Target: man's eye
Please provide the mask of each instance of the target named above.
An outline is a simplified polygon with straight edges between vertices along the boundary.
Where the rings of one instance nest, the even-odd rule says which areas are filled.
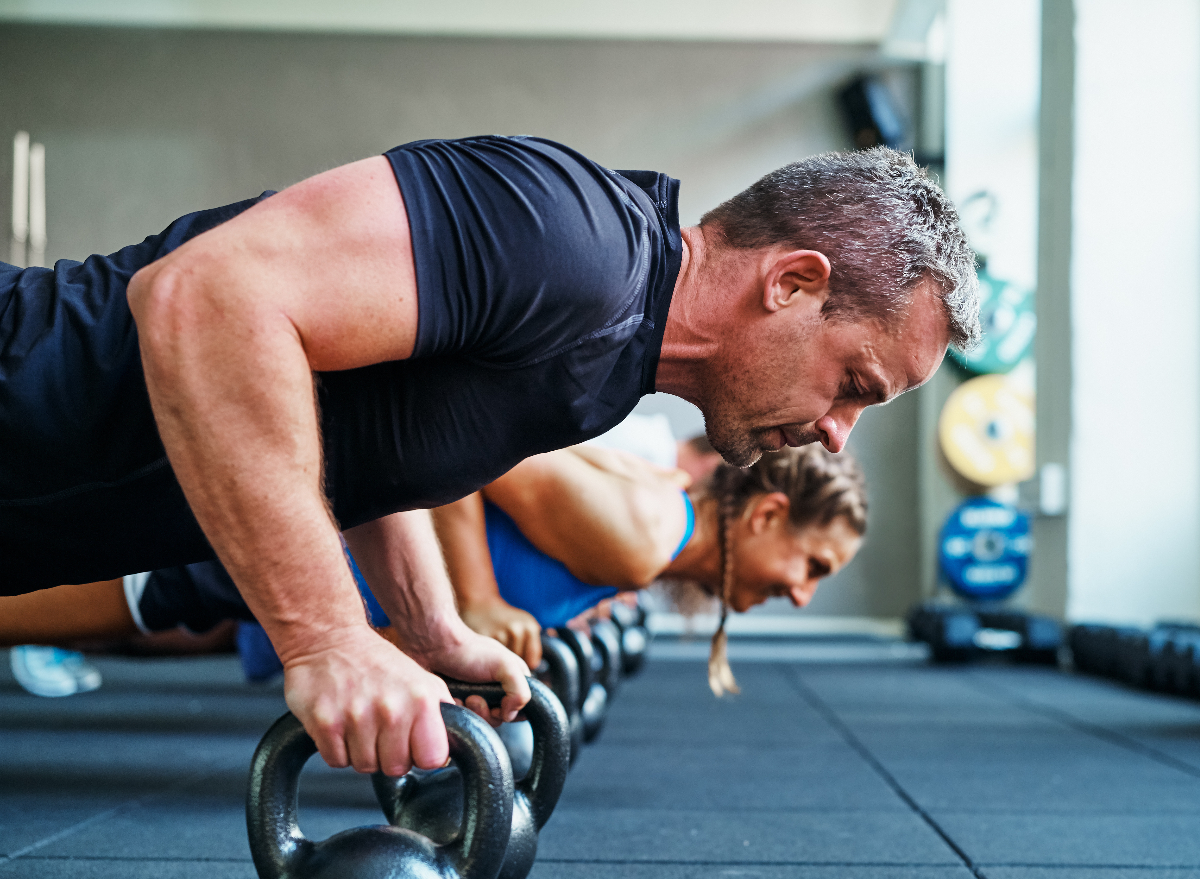
[[[809,565],[809,575],[810,579],[819,579],[827,576],[830,572],[830,568],[828,564],[817,560],[810,560]]]

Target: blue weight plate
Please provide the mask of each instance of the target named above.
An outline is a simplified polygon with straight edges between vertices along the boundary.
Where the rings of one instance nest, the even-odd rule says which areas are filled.
[[[1026,579],[1031,542],[1029,517],[1015,508],[984,497],[975,497],[965,501],[951,513],[942,529],[939,547],[940,566],[952,589],[963,598],[994,600],[1005,598],[1017,590]]]
[[[1036,329],[1036,316],[1032,292],[1009,282],[996,278],[981,270],[978,275],[980,285],[981,305],[980,318],[983,334],[980,344],[969,353],[964,353],[952,346],[949,351],[951,357],[963,367],[976,374],[1007,373],[1027,356],[1033,343]]]

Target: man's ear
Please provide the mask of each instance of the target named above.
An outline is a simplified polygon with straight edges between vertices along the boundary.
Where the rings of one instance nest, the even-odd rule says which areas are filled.
[[[831,267],[829,260],[822,252],[810,250],[797,250],[775,255],[767,265],[764,280],[764,305],[768,311],[775,311],[802,303],[813,305],[819,310],[828,298]]]
[[[777,491],[761,495],[753,503],[750,515],[749,524],[751,533],[756,534],[763,533],[769,526],[778,521],[786,522],[790,509],[790,501],[786,494]]]

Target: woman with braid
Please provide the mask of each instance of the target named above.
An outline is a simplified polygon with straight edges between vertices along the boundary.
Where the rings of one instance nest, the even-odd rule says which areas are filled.
[[[535,664],[539,639],[527,616],[532,615],[542,627],[557,627],[619,591],[643,589],[659,579],[692,585],[721,603],[721,619],[709,663],[709,684],[717,695],[736,688],[725,657],[724,619],[729,608],[740,613],[772,597],[786,597],[801,608],[811,600],[821,579],[842,569],[856,554],[866,530],[865,482],[856,461],[846,453],[833,455],[817,444],[767,454],[746,470],[721,463],[709,478],[689,487],[686,474],[662,470],[631,455],[581,446],[529,458],[477,494],[435,512],[463,618],[474,630],[495,637]],[[471,531],[466,522],[485,518],[491,559],[481,559],[454,539]]]
[[[716,694],[737,689],[725,658],[724,620],[728,609],[741,612],[772,597],[786,597],[801,608],[810,601],[821,579],[842,569],[856,554],[866,530],[865,482],[854,458],[813,445],[768,453],[746,470],[720,464],[709,478],[691,486],[685,472],[664,470],[630,454],[582,445],[531,457],[477,493],[433,512],[462,617],[476,632],[495,637],[534,666],[540,661],[540,629],[559,627],[618,592],[643,589],[659,579],[690,584],[721,603],[721,626],[713,640],[708,681]],[[0,597],[0,645],[30,643],[65,644],[84,638],[115,637],[184,624],[196,631],[227,617],[251,618],[231,581],[215,562],[80,587],[66,586],[21,596]]]

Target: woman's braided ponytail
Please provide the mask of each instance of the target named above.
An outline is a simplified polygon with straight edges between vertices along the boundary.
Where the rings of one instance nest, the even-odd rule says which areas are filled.
[[[867,522],[867,503],[864,477],[856,461],[848,454],[834,455],[817,443],[799,448],[789,448],[765,455],[750,468],[741,469],[722,463],[702,488],[702,494],[717,501],[722,565],[722,581],[720,591],[720,623],[713,637],[708,665],[709,685],[716,696],[739,692],[728,658],[726,624],[728,603],[735,580],[734,543],[734,522],[754,497],[780,491],[789,499],[789,519],[794,527],[827,524],[842,516],[857,534],[865,534]]]

